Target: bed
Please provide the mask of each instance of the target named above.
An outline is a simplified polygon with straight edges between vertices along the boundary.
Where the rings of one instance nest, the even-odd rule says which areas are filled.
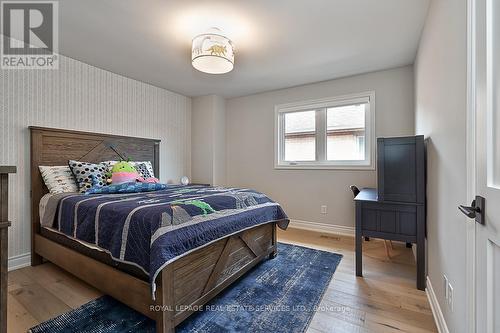
[[[120,155],[129,157],[133,160],[151,161],[156,175],[159,175],[159,140],[36,127],[30,127],[31,137],[31,161],[32,265],[39,265],[45,260],[50,261],[105,293],[115,298],[156,321],[158,332],[174,332],[176,326],[190,315],[265,258],[277,256],[276,227],[286,228],[288,220],[284,214],[271,215],[267,214],[252,215],[245,205],[247,199],[264,206],[273,204],[257,192],[245,189],[226,189],[201,186],[170,186],[168,190],[132,196],[131,200],[151,210],[151,214],[142,216],[142,220],[155,227],[155,238],[140,241],[150,241],[150,254],[150,266],[146,263],[145,254],[136,260],[140,251],[130,251],[128,243],[123,243],[121,249],[107,248],[101,231],[98,242],[92,232],[94,225],[85,230],[85,225],[97,219],[94,214],[78,225],[71,212],[79,205],[89,205],[89,211],[95,208],[90,203],[103,206],[108,204],[107,200],[117,200],[101,195],[91,196],[75,195],[61,196],[69,199],[51,198],[52,204],[68,212],[58,211],[59,224],[41,226],[40,203],[48,192],[40,175],[39,166],[65,165],[71,159],[95,163],[110,160],[116,160]],[[181,201],[184,213],[194,215],[186,225],[170,222],[149,206],[159,205],[160,199],[168,203],[168,207]],[[219,205],[221,216],[217,216],[218,211],[203,212],[203,216],[196,216],[196,207],[190,210],[184,206],[199,196],[214,206]],[[221,213],[229,211],[223,199],[230,195],[237,196],[237,208],[229,214]],[[114,226],[113,214],[104,215],[104,222]],[[129,232],[122,225],[119,234],[136,235],[142,231]],[[194,220],[203,228],[211,228],[199,231]],[[193,237],[182,239],[182,233]],[[137,222],[129,221],[130,225],[141,225]],[[134,244],[139,244],[137,239],[132,239]],[[163,261],[157,263],[153,262],[158,258]]]

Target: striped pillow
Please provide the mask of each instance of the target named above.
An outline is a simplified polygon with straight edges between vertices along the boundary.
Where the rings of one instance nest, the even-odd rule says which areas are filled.
[[[78,192],[78,188],[73,174],[68,166],[38,166],[45,184],[51,194],[54,194],[70,192]]]

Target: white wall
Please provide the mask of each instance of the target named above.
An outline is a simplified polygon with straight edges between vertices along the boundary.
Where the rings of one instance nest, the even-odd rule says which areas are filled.
[[[75,60],[60,56],[60,70],[0,70],[0,165],[16,165],[19,173],[10,177],[9,216],[13,223],[9,230],[9,262],[11,266],[29,262],[30,240],[30,214],[29,193],[30,189],[29,170],[29,135],[28,126],[33,125],[161,139],[160,152],[160,173],[162,181],[176,181],[184,174],[190,175],[191,163],[191,99],[184,96],[96,68]]]
[[[217,185],[225,185],[226,181],[226,110],[225,99],[219,96],[214,98],[214,115],[213,115],[215,127],[213,134],[213,141],[214,145],[213,158],[214,171],[212,184]]]
[[[225,143],[226,137],[226,122],[225,99],[216,95],[207,95],[209,96],[194,97],[192,103],[192,182],[197,183],[205,183],[215,185],[224,185],[226,178],[226,170],[225,166],[226,156],[226,147]]]
[[[466,0],[436,0],[431,2],[428,16],[421,40],[415,67],[416,133],[429,137],[427,169],[428,173],[427,188],[427,206],[428,274],[450,331],[458,333],[466,331],[466,277],[465,264],[466,234],[465,219],[457,209],[458,204],[466,203],[466,100]],[[446,274],[454,288],[454,310],[452,313],[445,302],[442,274]]]
[[[192,182],[205,183],[212,183],[213,175],[213,150],[212,137],[213,127],[212,96],[201,96],[192,99],[192,126],[191,124],[192,132],[191,131],[192,139]]]
[[[323,170],[274,170],[274,105],[283,103],[328,97],[371,90],[376,91],[376,136],[414,135],[414,81],[412,65],[399,68],[275,91],[226,100],[227,184],[231,186],[249,187],[264,192],[283,205],[290,218],[298,220],[353,227],[354,223],[354,207],[349,185],[355,184],[361,187],[376,187],[376,171]],[[328,205],[328,215],[320,214],[320,205]]]

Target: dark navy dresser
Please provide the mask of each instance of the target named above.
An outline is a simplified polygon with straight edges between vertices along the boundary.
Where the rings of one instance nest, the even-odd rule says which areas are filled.
[[[425,243],[426,221],[425,203],[426,193],[426,172],[425,145],[423,136],[413,136],[411,137],[385,138],[377,138],[377,165],[378,189],[365,188],[355,197],[356,221],[356,276],[362,276],[362,247],[363,237],[371,237],[417,244],[417,289],[425,290]]]

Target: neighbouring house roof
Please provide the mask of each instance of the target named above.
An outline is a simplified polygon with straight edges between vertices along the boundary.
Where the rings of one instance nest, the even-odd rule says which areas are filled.
[[[353,105],[329,108],[327,110],[327,131],[346,130],[350,130],[364,128],[365,120],[365,104]],[[315,131],[315,111],[306,111],[304,112],[286,113],[285,128],[286,134],[313,132]]]

